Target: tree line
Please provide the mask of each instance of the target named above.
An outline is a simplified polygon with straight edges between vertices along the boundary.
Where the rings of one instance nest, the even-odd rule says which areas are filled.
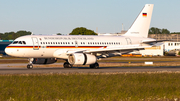
[[[31,35],[33,33],[29,31],[18,31],[16,32],[10,32],[0,33],[0,40],[13,40],[21,36],[27,35]],[[96,33],[92,30],[88,29],[84,27],[78,27],[74,29],[73,29],[71,33],[68,35],[99,35]],[[151,27],[149,30],[149,34],[180,34],[180,32],[179,32],[169,33],[171,32],[167,29],[162,29],[154,27]],[[57,35],[62,35],[61,33],[57,33]]]
[[[29,31],[18,31],[16,32],[10,32],[0,33],[0,40],[13,40],[21,36],[27,35],[31,35],[33,33]],[[78,27],[74,29],[73,29],[71,33],[69,34],[72,35],[96,35],[98,34],[93,31],[89,29],[82,27]],[[61,33],[57,33],[57,35],[63,35]]]
[[[10,32],[0,33],[0,40],[13,40],[21,36],[27,35],[31,35],[31,32],[29,31],[19,31],[15,32]]]
[[[154,27],[151,27],[149,30],[149,34],[170,34],[170,31],[167,29],[162,28],[164,29],[162,29]]]
[[[180,34],[180,32],[172,32],[172,33],[167,29],[163,29],[165,28],[161,29],[156,27],[151,27],[149,30],[149,34]]]

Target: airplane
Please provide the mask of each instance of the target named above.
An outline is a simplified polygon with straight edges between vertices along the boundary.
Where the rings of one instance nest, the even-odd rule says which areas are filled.
[[[90,68],[99,68],[99,64],[97,63],[97,59],[102,58],[119,55],[132,52],[134,51],[143,50],[144,48],[151,47],[157,42],[157,40],[150,38],[148,38],[148,33],[152,15],[153,8],[154,4],[146,4],[134,22],[130,28],[124,35],[120,36],[108,36],[86,35],[33,35],[22,36],[16,39],[9,45],[5,48],[5,51],[8,55],[16,57],[22,57],[29,58],[29,64],[27,64],[27,69],[31,69],[33,68],[33,64],[50,64],[55,63],[58,59],[62,59],[66,61],[63,65],[65,69],[66,68],[72,68],[75,64],[82,65],[89,65]]]

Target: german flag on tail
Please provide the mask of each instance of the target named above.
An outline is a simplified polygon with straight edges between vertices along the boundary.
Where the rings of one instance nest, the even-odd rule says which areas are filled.
[[[147,13],[142,13],[143,18],[144,17],[147,17]]]

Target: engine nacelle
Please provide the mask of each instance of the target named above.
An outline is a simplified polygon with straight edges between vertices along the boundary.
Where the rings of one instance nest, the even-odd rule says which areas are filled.
[[[68,62],[71,64],[75,64],[86,65],[87,63],[87,65],[96,63],[97,59],[96,56],[89,54],[80,53],[76,53],[74,54],[70,54],[68,57]]]
[[[34,58],[32,62],[34,64],[51,64],[56,62],[57,60],[54,58]]]

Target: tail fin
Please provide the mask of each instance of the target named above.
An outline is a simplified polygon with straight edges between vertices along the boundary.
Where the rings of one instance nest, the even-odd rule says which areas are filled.
[[[136,19],[130,28],[124,35],[125,36],[130,36],[139,37],[143,37],[147,38],[148,37],[148,33],[151,20],[153,8],[154,4],[146,4]]]

